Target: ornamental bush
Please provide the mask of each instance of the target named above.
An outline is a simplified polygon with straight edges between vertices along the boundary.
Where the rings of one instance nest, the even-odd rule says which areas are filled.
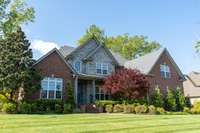
[[[16,105],[12,103],[4,103],[2,107],[2,112],[7,113],[16,113]]]
[[[170,111],[176,111],[176,100],[172,90],[168,89],[167,90],[167,95],[165,99],[164,100],[164,104],[165,110]]]
[[[200,101],[194,101],[193,106],[191,109],[191,113],[198,114],[200,113]]]
[[[105,107],[105,111],[108,113],[112,113],[113,111],[113,105],[106,105]]]
[[[165,113],[165,109],[161,107],[157,107],[159,108],[156,108],[156,114],[164,114]]]
[[[20,112],[18,112],[24,114],[28,114],[32,113],[32,105],[25,102],[21,103],[20,102],[19,109]]]
[[[175,95],[176,101],[176,110],[179,111],[183,111],[183,110],[185,106],[185,95],[184,97],[183,93],[179,87],[177,87]]]
[[[148,113],[151,114],[155,114],[156,112],[156,107],[152,105],[148,106]]]
[[[151,100],[151,104],[155,106],[156,107],[162,107],[163,106],[163,102],[162,95],[158,86],[157,86],[154,91],[154,95],[153,93]]]
[[[128,104],[129,105],[124,105],[124,110],[123,108],[124,112],[125,113],[134,113],[134,107],[135,109],[134,105]]]
[[[124,107],[123,106],[122,104],[116,104],[115,106],[114,104],[113,111],[114,113],[118,113],[123,112]]]
[[[64,108],[63,113],[68,114],[73,112],[72,105],[68,103],[66,103],[65,105],[64,103]]]
[[[60,104],[55,104],[55,112],[58,113],[62,113],[62,108]]]
[[[139,105],[135,107],[135,113],[138,114],[146,113],[147,111],[147,107],[144,105]]]

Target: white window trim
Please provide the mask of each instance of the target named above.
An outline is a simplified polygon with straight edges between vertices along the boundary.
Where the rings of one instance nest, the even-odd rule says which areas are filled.
[[[75,68],[76,72],[81,73],[82,71],[82,62],[80,60],[76,60],[73,65],[74,65],[74,70]],[[80,62],[80,69],[81,70],[77,71],[75,66],[77,62]]]
[[[109,74],[108,73],[108,64],[107,63],[96,63],[96,67],[95,71],[96,69],[96,74],[105,75]],[[101,68],[101,73],[97,73],[97,66],[100,64]],[[107,74],[103,74],[103,70],[105,69],[103,69],[104,67],[102,66],[106,65]]]
[[[43,80],[46,80],[47,82],[47,84],[48,88],[44,90],[48,91],[47,92],[47,97],[46,98],[42,98],[42,94],[43,88],[41,88],[40,95],[40,99],[62,99],[63,85],[63,79],[61,78],[54,78],[55,84],[55,89],[53,90],[54,92],[54,98],[49,98],[49,89],[50,91],[49,87],[49,83],[51,80],[52,79],[49,79],[54,77],[46,77],[42,80],[41,81],[41,85]],[[57,83],[61,83],[61,88],[60,93],[61,91],[61,97],[60,98],[56,98],[56,94],[57,88],[56,89]]]
[[[164,64],[160,64],[160,73],[163,72],[164,73],[164,77],[163,78],[167,79],[171,78],[171,76],[170,67],[168,65]],[[168,78],[167,73],[169,73],[169,77]],[[163,69],[164,70],[161,69],[162,67]],[[161,76],[162,76],[162,75],[161,74]]]

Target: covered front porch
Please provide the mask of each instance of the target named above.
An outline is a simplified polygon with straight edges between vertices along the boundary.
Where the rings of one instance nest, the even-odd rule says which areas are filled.
[[[101,77],[92,76],[84,75],[79,75],[75,77],[74,86],[74,97],[75,103],[77,107],[81,105],[83,105],[93,103],[97,100],[102,100],[109,99],[109,95],[106,94],[101,91],[100,88],[99,88],[103,81],[103,78]]]

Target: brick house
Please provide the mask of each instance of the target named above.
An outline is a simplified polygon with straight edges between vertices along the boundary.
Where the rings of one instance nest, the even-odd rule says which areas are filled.
[[[43,77],[41,84],[42,89],[38,93],[33,94],[32,98],[42,98],[47,99],[66,98],[65,88],[66,82],[71,82],[73,86],[74,92],[74,98],[76,105],[80,105],[94,102],[96,100],[110,99],[110,95],[102,92],[99,88],[100,83],[104,77],[112,72],[117,68],[121,66],[128,68],[135,69],[139,69],[142,73],[147,74],[152,87],[148,90],[150,95],[157,84],[161,89],[161,91],[165,96],[167,88],[171,88],[174,89],[178,86],[182,88],[184,77],[182,73],[172,58],[166,48],[161,48],[146,55],[136,59],[132,60],[127,60],[122,57],[118,54],[108,49],[94,38],[92,38],[76,48],[74,48],[67,46],[63,46],[58,50],[54,49],[39,59],[34,66],[34,67],[40,71]]]

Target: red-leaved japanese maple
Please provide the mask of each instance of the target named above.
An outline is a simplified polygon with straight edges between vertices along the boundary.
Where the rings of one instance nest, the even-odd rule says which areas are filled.
[[[103,85],[102,84],[101,88],[104,92],[108,92],[111,93],[112,97],[112,99],[117,100],[128,100],[139,99],[143,98],[148,95],[147,94],[148,89],[150,86],[150,85],[146,76],[147,75],[142,74],[139,70],[136,70],[124,68],[120,68],[113,72],[109,75],[106,77],[105,77]]]

